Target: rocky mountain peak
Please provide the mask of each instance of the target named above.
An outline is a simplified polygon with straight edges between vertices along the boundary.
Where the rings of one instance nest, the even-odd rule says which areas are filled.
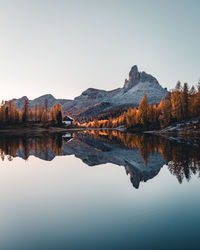
[[[129,80],[131,81],[132,80],[133,81],[137,79],[139,79],[139,74],[137,65],[134,65],[131,69],[129,73]]]
[[[104,90],[102,90],[93,88],[89,88],[87,89],[84,91],[83,91],[81,95],[75,98],[75,100],[85,99],[86,101],[86,99],[91,100],[101,98],[102,98],[108,93]]]
[[[129,73],[129,77],[128,81],[126,78],[125,80],[124,87],[125,89],[129,89],[138,84],[136,83],[139,83],[140,79],[140,73],[139,73],[137,65],[134,65],[131,69]]]
[[[52,101],[56,99],[55,98],[52,94],[46,94],[44,95],[43,95],[39,97],[34,99],[33,101],[38,102],[44,102],[46,98],[48,101]]]
[[[89,121],[98,116],[105,115],[115,114],[123,111],[132,106],[138,106],[143,96],[146,95],[149,103],[152,104],[156,104],[160,103],[161,99],[165,97],[167,93],[167,89],[164,89],[153,76],[144,72],[139,72],[136,64],[131,69],[129,73],[128,78],[125,80],[124,87],[108,91],[94,88],[89,88],[83,92],[73,100],[61,99],[57,99],[50,94],[44,95],[29,101],[29,107],[33,109],[35,102],[39,105],[44,105],[46,98],[48,101],[48,105],[50,109],[54,104],[61,104],[63,109],[64,114],[69,115],[75,119],[80,122]],[[21,110],[23,108],[25,99],[28,97],[23,97],[19,99],[12,99],[17,108]]]
[[[129,80],[125,79],[124,87],[125,89],[129,89],[135,86],[140,82],[150,82],[150,83],[154,82],[159,84],[156,78],[151,75],[146,73],[146,72],[142,71],[144,72],[139,72],[138,69],[137,65],[134,65],[131,69],[129,73]]]

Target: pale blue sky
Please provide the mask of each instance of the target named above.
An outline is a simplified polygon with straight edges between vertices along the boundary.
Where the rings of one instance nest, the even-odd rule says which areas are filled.
[[[196,84],[200,76],[200,0],[188,0],[159,0],[133,1],[123,0],[119,1],[115,0],[73,0],[69,1],[59,0],[52,1],[42,0],[12,0],[0,0],[0,80],[1,88],[0,99],[7,99],[26,95],[30,98],[34,98],[43,94],[50,93],[59,98],[73,98],[89,87],[104,89],[110,89],[121,87],[132,65],[137,64],[140,70],[154,75],[164,87],[172,88],[178,80],[192,84]]]

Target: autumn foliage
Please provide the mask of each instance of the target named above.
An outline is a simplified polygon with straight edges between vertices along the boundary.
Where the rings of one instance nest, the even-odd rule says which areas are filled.
[[[140,103],[138,108],[130,108],[119,116],[115,118],[110,117],[109,119],[105,120],[96,120],[83,125],[91,127],[104,128],[117,127],[123,125],[134,128],[139,129],[148,129],[163,128],[177,122],[184,121],[200,116],[200,83],[198,84],[197,89],[194,86],[189,90],[187,82],[182,87],[180,82],[178,82],[174,90],[170,91],[167,95],[165,99],[162,99],[159,105],[153,105],[148,103],[146,95],[144,95]]]
[[[62,106],[59,104],[54,104],[52,108],[50,110],[48,107],[48,102],[46,99],[44,105],[39,104],[35,104],[33,108],[31,109],[29,108],[29,104],[28,99],[25,99],[24,105],[22,109],[22,110],[17,109],[13,102],[12,101],[8,101],[7,103],[3,102],[1,103],[0,108],[0,126],[3,127],[7,125],[18,124],[37,123],[41,123],[45,125],[61,125],[62,123]]]

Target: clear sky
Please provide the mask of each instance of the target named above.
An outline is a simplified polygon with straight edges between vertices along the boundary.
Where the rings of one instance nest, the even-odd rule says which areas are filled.
[[[51,93],[57,98],[73,98],[89,87],[104,89],[111,89],[123,86],[124,80],[127,76],[131,66],[137,64],[140,71],[145,71],[155,76],[163,87],[172,88],[178,80],[192,84],[196,84],[200,76],[200,0],[195,0],[145,0],[129,0],[51,0],[0,0],[0,80],[1,88],[0,99],[8,99],[25,95],[30,98],[34,98],[44,94]]]

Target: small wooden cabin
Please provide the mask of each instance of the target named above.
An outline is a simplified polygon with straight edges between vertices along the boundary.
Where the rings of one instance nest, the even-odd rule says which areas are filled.
[[[66,116],[64,117],[62,122],[64,123],[62,124],[68,125],[72,125],[74,120],[73,119],[73,118],[69,116]]]

